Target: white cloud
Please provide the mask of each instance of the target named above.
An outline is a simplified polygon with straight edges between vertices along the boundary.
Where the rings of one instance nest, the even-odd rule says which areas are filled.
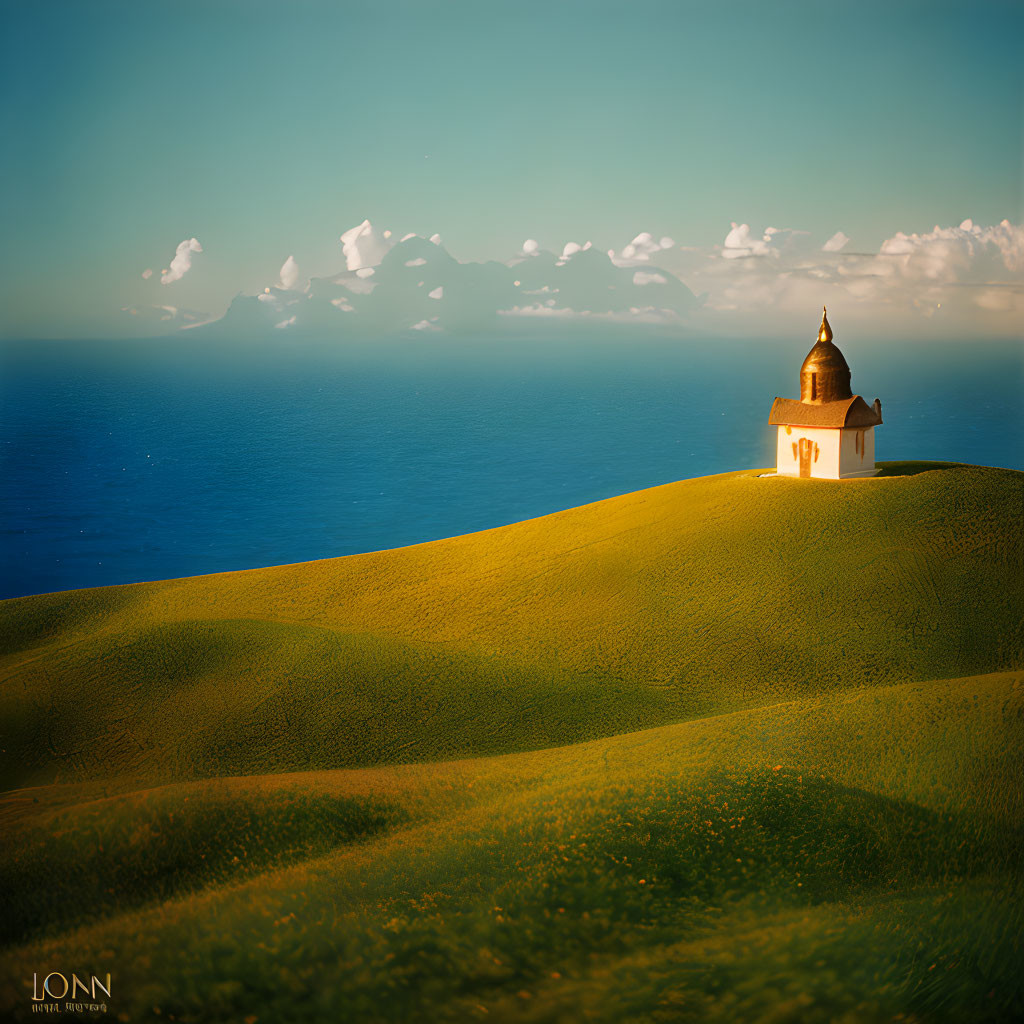
[[[983,227],[966,218],[958,227],[942,228],[936,225],[931,232],[916,234],[897,233],[883,243],[880,251],[883,256],[904,258],[895,262],[904,275],[934,280],[961,280],[967,271],[983,267],[988,275],[1019,274],[1024,268],[1024,225],[1014,225],[1005,219],[995,226]]]
[[[701,251],[674,250],[663,255],[658,265],[673,272],[696,292],[705,294],[704,309],[752,317],[751,323],[771,316],[776,324],[794,322],[825,302],[845,319],[875,326],[883,322],[889,331],[899,322],[906,329],[933,320],[949,331],[982,330],[1020,334],[1013,318],[1024,316],[1024,227],[1005,221],[987,228],[967,219],[955,227],[939,227],[924,233],[897,232],[883,241],[875,253],[847,252],[850,240],[843,231],[816,241],[806,232],[784,228],[754,232],[745,224],[733,224],[722,247]]]
[[[429,241],[434,244],[440,246],[441,244],[441,237],[439,233],[435,233],[429,237]]]
[[[572,242],[566,243],[560,257],[556,262],[556,266],[563,266],[568,262],[570,258],[580,252],[588,250],[592,247],[592,243],[589,241],[583,244]]]
[[[424,319],[412,325],[412,329],[414,330],[433,333],[442,330],[435,322],[438,319],[435,317],[429,320]]]
[[[522,247],[522,253],[526,255],[531,255],[537,252],[539,248],[539,244],[537,240],[531,238],[524,241]]]
[[[593,246],[589,239],[586,243],[582,244],[571,242],[566,243],[563,249],[561,256],[563,261],[580,252],[588,250]]]
[[[898,233],[883,242],[878,256],[839,268],[844,278],[853,278],[866,299],[887,302],[901,298],[926,316],[936,316],[941,309],[944,319],[981,313],[1001,320],[1017,335],[1024,309],[1024,225],[1015,225],[1004,219],[997,225],[984,227],[967,218],[957,226],[945,228],[936,225],[930,233]]]
[[[280,270],[280,279],[282,287],[287,290],[294,289],[299,279],[299,269],[296,261],[293,255],[289,255]]]
[[[424,258],[420,257],[406,261],[404,265],[407,267],[415,267],[425,265],[427,261]]]
[[[720,252],[722,258],[730,260],[759,257],[785,258],[791,260],[807,255],[814,251],[814,246],[809,232],[796,229],[767,226],[759,237],[746,223],[732,222],[731,229],[727,234]]]
[[[755,256],[767,256],[771,251],[771,244],[772,236],[777,233],[777,229],[767,227],[761,239],[754,237],[747,223],[739,224],[732,222],[731,230],[725,238],[722,255],[727,259],[734,259]]]
[[[444,290],[443,286],[439,286],[428,293],[428,297],[432,299],[438,300],[442,299],[444,294]]]
[[[535,304],[528,306],[514,306],[508,309],[498,311],[499,315],[510,317],[558,317],[567,319],[591,315],[587,313],[577,313],[573,310],[568,308],[554,308],[547,305]]]
[[[165,285],[179,280],[191,269],[192,259],[192,254],[204,252],[197,238],[193,237],[179,243],[174,256],[168,269],[162,273],[161,283]]]
[[[357,271],[378,266],[393,244],[390,238],[390,231],[387,235],[376,232],[369,220],[365,220],[360,224],[347,230],[340,237],[348,271]]]
[[[371,267],[362,267],[356,271],[356,276],[361,279],[372,277],[375,272],[375,268]]]
[[[667,279],[664,275],[654,272],[650,272],[638,270],[633,273],[633,285],[642,286],[654,283],[657,284],[663,284],[667,283]]]
[[[608,251],[608,255],[616,265],[623,266],[635,265],[640,262],[648,262],[654,256],[674,247],[675,243],[671,237],[665,236],[656,241],[651,233],[646,231],[640,233],[636,236],[618,252],[613,249]]]
[[[144,280],[148,280],[153,274],[153,270],[150,268],[148,268],[143,271],[141,276]]]
[[[275,328],[280,329],[285,329],[294,325],[297,319],[297,315],[294,315],[289,318],[275,324]]]

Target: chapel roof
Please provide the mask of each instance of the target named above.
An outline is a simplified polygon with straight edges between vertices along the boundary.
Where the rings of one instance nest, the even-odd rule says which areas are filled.
[[[880,408],[871,407],[859,396],[853,396],[847,399],[812,404],[793,399],[777,397],[774,401],[769,418],[769,424],[813,427],[846,428],[873,427],[882,423]]]
[[[774,425],[838,428],[869,427],[881,424],[881,407],[877,399],[873,408],[851,390],[851,373],[845,358],[833,341],[833,332],[827,318],[827,309],[823,306],[823,314],[816,342],[803,362],[800,372],[800,400],[775,398],[768,422]]]

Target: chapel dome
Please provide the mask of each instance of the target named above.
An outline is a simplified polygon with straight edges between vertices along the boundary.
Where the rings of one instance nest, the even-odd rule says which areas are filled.
[[[819,404],[853,398],[850,385],[851,373],[848,364],[840,351],[832,342],[833,334],[827,319],[827,310],[823,309],[823,315],[817,341],[802,364],[800,373],[801,403]]]

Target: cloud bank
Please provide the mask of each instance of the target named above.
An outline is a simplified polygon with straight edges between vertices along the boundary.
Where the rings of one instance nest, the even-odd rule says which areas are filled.
[[[644,229],[623,245],[603,249],[588,241],[563,240],[549,249],[532,237],[502,262],[460,263],[442,246],[440,235],[394,234],[365,220],[340,235],[344,271],[303,281],[293,254],[282,263],[278,285],[236,298],[220,327],[253,330],[268,326],[287,331],[295,329],[428,332],[489,329],[510,317],[598,318],[663,324],[734,333],[778,334],[815,317],[823,302],[848,324],[870,322],[874,331],[959,332],[963,338],[984,334],[1019,336],[1024,309],[1024,227],[1006,220],[986,227],[970,220],[920,233],[895,232],[872,251],[859,251],[843,229],[819,237],[799,228],[732,222],[719,244],[704,247],[680,245],[670,236]],[[161,283],[181,279],[202,247],[195,238],[181,242]],[[182,323],[167,307],[155,307],[161,322]]]
[[[238,295],[221,321],[204,330],[236,334],[273,329],[372,333],[414,330],[421,333],[491,330],[507,318],[541,316],[652,319],[674,323],[697,304],[694,294],[669,271],[653,268],[644,257],[648,251],[661,251],[659,242],[636,246],[631,266],[619,266],[605,253],[588,242],[565,241],[556,252],[542,249],[535,240],[527,240],[520,252],[505,262],[461,263],[447,252],[438,233],[427,237],[409,233],[396,242],[391,231],[380,231],[367,219],[339,236],[346,269],[332,275],[313,278],[300,290],[298,268],[291,256],[280,269],[280,287],[266,287],[256,295]]]
[[[968,219],[955,226],[937,226],[927,233],[894,232],[874,251],[852,251],[850,236],[840,229],[824,240],[800,229],[767,227],[756,231],[748,223],[733,222],[720,245],[705,249],[676,247],[653,256],[658,265],[673,271],[702,296],[706,322],[717,318],[723,323],[759,318],[768,328],[826,304],[842,315],[886,329],[895,326],[927,335],[939,328],[955,331],[1020,336],[1024,307],[1024,226],[1005,221],[985,227]]]

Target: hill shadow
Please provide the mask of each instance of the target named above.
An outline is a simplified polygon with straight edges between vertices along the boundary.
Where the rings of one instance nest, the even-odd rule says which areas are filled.
[[[904,462],[897,462],[877,463],[877,469],[876,478],[885,477],[896,477],[913,476],[930,471],[947,470],[965,470],[972,467],[961,463],[957,463],[930,461],[906,461]]]
[[[405,823],[409,814],[383,797],[270,790],[251,800],[239,795],[229,781],[205,784],[159,789],[73,807],[13,837],[0,856],[0,878],[8,891],[16,895],[0,920],[0,949],[49,932],[198,892],[207,887],[236,883],[260,872],[320,856],[391,830]]]

